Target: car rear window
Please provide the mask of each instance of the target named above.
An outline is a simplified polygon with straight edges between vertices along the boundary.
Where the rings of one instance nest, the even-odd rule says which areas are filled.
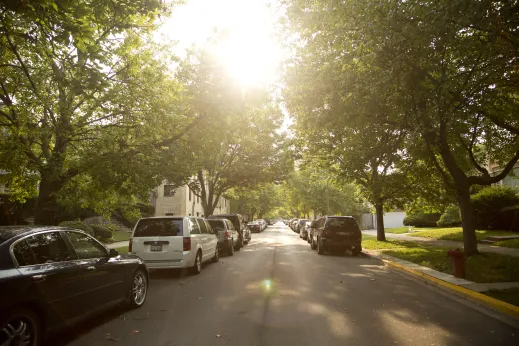
[[[224,220],[213,220],[209,219],[207,220],[213,229],[214,230],[216,230],[216,228],[220,228],[224,230],[225,230]]]
[[[183,236],[183,219],[177,219],[165,218],[163,219],[141,219],[137,225],[134,233],[134,237],[141,237],[164,236]]]
[[[349,218],[328,218],[327,222],[325,227],[330,230],[356,231],[360,232],[360,230],[357,223],[355,219]]]

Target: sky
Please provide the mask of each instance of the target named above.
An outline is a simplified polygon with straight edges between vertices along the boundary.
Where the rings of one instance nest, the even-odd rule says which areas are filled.
[[[185,55],[185,50],[193,46],[200,48],[209,49],[220,58],[231,75],[245,88],[250,86],[271,85],[279,81],[279,68],[282,62],[287,56],[287,51],[278,37],[279,27],[278,23],[277,0],[186,0],[186,4],[176,6],[171,16],[160,29],[159,34],[177,42],[175,53],[181,57]],[[219,41],[218,45],[208,44],[208,38],[226,32],[225,39]],[[292,121],[286,114],[285,121],[282,127],[283,132]]]

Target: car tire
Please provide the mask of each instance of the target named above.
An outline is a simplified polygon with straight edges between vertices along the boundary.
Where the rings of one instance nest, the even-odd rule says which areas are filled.
[[[216,248],[214,257],[212,258],[212,262],[215,263],[219,262],[219,250],[218,245]]]
[[[231,238],[231,242],[229,246],[228,244],[227,255],[229,256],[233,256],[234,254],[234,248],[233,244],[234,242]]]
[[[238,243],[235,248],[235,251],[240,251],[241,247],[243,247],[243,238],[240,237]]]
[[[362,250],[362,248],[360,247],[356,247],[351,250],[353,256],[359,256]]]
[[[22,308],[13,310],[2,317],[0,321],[0,342],[10,345],[13,339],[18,340],[19,342],[24,340],[29,342],[27,346],[37,346],[41,344],[42,332],[41,322],[37,315],[32,310],[25,308]],[[6,331],[10,331],[9,335]]]
[[[191,268],[191,273],[195,275],[201,274],[200,273],[202,269],[202,262],[201,264],[202,258],[202,254],[200,250],[199,250],[196,255],[194,264]]]
[[[128,304],[131,308],[137,308],[142,306],[146,300],[147,296],[148,288],[148,277],[146,273],[141,269],[137,269],[134,273],[132,278],[131,287],[129,295]]]
[[[322,242],[318,239],[317,242],[317,253],[320,255],[324,255],[325,252],[324,249]]]
[[[311,242],[311,249],[314,250],[317,248],[316,244],[313,239],[312,237]]]

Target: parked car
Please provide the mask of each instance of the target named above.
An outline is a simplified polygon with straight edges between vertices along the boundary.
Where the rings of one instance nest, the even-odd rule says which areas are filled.
[[[312,232],[311,247],[313,249],[317,249],[318,254],[322,255],[327,251],[337,250],[342,251],[350,250],[354,256],[359,255],[362,250],[361,241],[362,243],[362,235],[359,227],[355,219],[350,216],[325,216],[317,221],[316,226]]]
[[[297,220],[295,217],[293,220],[292,218],[289,222],[289,226],[294,232],[295,223]]]
[[[247,226],[250,230],[251,232],[256,233],[260,233],[262,230],[262,225],[257,221],[251,221],[253,222],[249,222]]]
[[[300,233],[302,226],[304,226],[307,222],[311,221],[308,219],[297,219],[297,221],[295,223],[294,230],[296,233]]]
[[[213,215],[208,217],[208,219],[215,218],[225,218],[231,221],[240,234],[240,247],[243,247],[243,244],[247,244],[251,240],[251,236],[250,231],[247,231],[247,223],[244,217],[240,214],[220,214],[218,215]]]
[[[130,241],[130,252],[142,258],[149,268],[158,269],[189,268],[195,274],[199,274],[202,269],[202,263],[211,260],[215,262],[219,262],[218,240],[207,220],[200,217],[162,216],[144,218],[140,219],[134,227]]]
[[[307,228],[307,241],[310,245],[313,234],[315,228],[317,223],[317,220],[313,220]]]
[[[238,230],[234,226],[230,220],[222,218],[220,219],[212,218],[207,220],[217,236],[218,240],[218,247],[220,251],[225,251],[229,256],[233,256],[235,251],[240,251],[240,238]]]
[[[141,307],[147,298],[149,277],[147,268],[144,262],[135,255],[119,255],[115,249],[109,250],[94,238],[82,231],[63,227],[47,227],[22,226],[2,228],[0,232],[0,290],[2,294],[0,301],[0,345],[40,345],[47,334],[55,332],[65,327],[126,302],[130,307]]]
[[[262,228],[262,231],[266,229],[267,228],[267,224],[265,220],[263,219],[257,219],[256,222],[257,220],[260,224]]]
[[[302,226],[301,226],[299,234],[301,239],[307,240],[308,238],[308,229],[310,226],[311,222],[309,221],[308,221]]]

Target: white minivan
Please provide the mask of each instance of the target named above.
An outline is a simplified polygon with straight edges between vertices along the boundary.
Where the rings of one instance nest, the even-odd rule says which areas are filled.
[[[129,252],[138,256],[143,259],[149,269],[190,268],[194,274],[199,274],[202,268],[201,263],[211,260],[215,262],[219,262],[218,240],[210,225],[204,218],[196,217],[188,217],[163,216],[157,217],[141,218],[136,224],[133,230],[129,245]]]

